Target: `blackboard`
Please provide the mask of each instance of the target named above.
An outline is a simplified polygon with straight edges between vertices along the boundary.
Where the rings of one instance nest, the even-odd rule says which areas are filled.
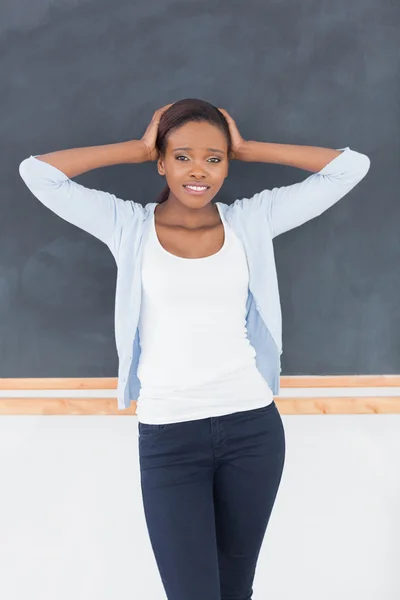
[[[114,336],[114,307],[116,264],[105,244],[53,214],[32,195],[19,176],[18,166],[24,158],[61,149],[112,143],[141,137],[155,109],[184,97],[201,98],[229,111],[245,139],[336,148],[348,147],[369,155],[372,168],[358,186],[322,215],[274,239],[283,321],[282,374],[387,374],[400,372],[400,265],[399,74],[398,36],[400,24],[400,6],[388,0],[340,0],[330,3],[315,0],[247,1],[152,1],[60,0],[56,3],[26,0],[1,7],[1,53],[0,136],[1,144],[0,329],[0,377],[116,377],[117,357]],[[155,200],[165,185],[153,162],[96,169],[75,178],[79,183],[145,204]],[[279,165],[231,161],[229,176],[216,199],[227,204],[266,188],[294,183],[308,177],[309,172]]]

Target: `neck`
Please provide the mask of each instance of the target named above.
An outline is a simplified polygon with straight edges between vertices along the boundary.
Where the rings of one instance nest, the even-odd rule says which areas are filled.
[[[199,208],[186,206],[181,203],[172,202],[169,198],[168,200],[156,206],[155,209],[156,221],[160,224],[191,229],[210,226],[214,226],[220,222],[218,207],[210,202],[205,206]]]

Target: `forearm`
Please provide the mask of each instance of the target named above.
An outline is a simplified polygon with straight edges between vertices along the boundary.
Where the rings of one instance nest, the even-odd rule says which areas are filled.
[[[112,144],[69,149],[52,152],[40,155],[35,155],[37,159],[44,161],[57,168],[70,178],[74,177],[90,170],[102,167],[125,163],[138,163],[148,161],[145,148],[140,140],[131,140]]]
[[[313,172],[318,172],[336,157],[342,153],[334,149],[310,146],[271,143],[249,140],[244,145],[240,150],[237,157],[240,160],[248,162],[265,162],[291,166],[306,170]]]

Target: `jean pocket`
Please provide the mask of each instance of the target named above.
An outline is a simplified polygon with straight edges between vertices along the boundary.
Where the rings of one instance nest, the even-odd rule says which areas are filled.
[[[143,437],[147,437],[155,435],[161,431],[165,428],[167,424],[150,424],[139,422],[138,423],[138,428],[139,436]]]

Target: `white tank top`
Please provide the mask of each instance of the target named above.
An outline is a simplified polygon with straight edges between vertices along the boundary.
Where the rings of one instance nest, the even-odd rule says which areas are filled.
[[[157,237],[154,212],[150,231],[143,248],[141,309],[138,327],[141,350],[137,373],[141,384],[136,411],[139,422],[157,424],[187,421],[263,407],[273,402],[273,395],[266,381],[256,367],[255,352],[248,339],[245,319],[248,290],[248,265],[242,243],[220,213],[225,233],[224,246],[215,254],[202,258],[181,258],[165,250]]]

